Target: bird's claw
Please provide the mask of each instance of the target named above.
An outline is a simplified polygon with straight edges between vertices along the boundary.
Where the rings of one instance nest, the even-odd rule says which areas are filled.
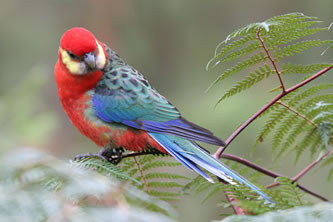
[[[98,154],[102,156],[106,159],[106,161],[110,162],[115,165],[117,165],[122,159],[122,157],[123,149],[119,148],[111,148],[105,149],[103,148]]]
[[[74,157],[74,160],[80,160],[84,158],[93,157],[95,157],[103,159],[104,161],[108,161],[107,158],[106,158],[98,153],[89,153],[91,152],[84,154],[80,154]]]
[[[117,165],[122,159],[122,155],[123,151],[122,149],[112,148],[107,148],[109,149],[103,148],[102,150],[97,153],[92,153],[80,154],[75,157],[74,160],[78,160],[89,157],[96,157],[101,159],[107,162],[109,162],[115,165]]]

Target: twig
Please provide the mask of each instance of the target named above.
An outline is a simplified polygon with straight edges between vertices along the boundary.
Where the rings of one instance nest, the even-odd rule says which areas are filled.
[[[234,210],[235,214],[240,215],[244,215],[248,214],[243,211],[245,210],[241,208],[236,205],[233,204],[233,202],[238,201],[230,195],[230,192],[228,192],[224,191],[227,201],[231,204],[232,209]]]
[[[318,198],[318,199],[322,199],[321,200],[326,202],[329,201],[328,199],[314,192],[303,186],[299,184],[297,184],[297,188],[298,187],[305,192],[309,194]]]
[[[284,106],[286,108],[297,115],[305,120],[312,125],[317,128],[318,127],[317,124],[312,121],[312,120],[308,118],[304,115],[293,109],[284,103],[280,101],[278,101],[277,104]]]
[[[302,177],[310,170],[320,162],[328,155],[331,153],[331,150],[329,150],[325,153],[321,156],[321,157],[310,164],[306,167],[298,174],[294,177],[293,178],[293,182],[296,182],[297,181]]]
[[[224,153],[222,156],[223,159],[227,159],[230,160],[235,161],[242,164],[247,166],[268,176],[275,178],[284,176],[276,172],[269,170],[258,165],[248,160],[232,154],[228,154]]]
[[[227,159],[238,162],[249,167],[262,173],[273,178],[281,177],[284,176],[276,172],[269,170],[258,165],[250,161],[235,155],[231,154],[224,154],[223,153],[222,158]],[[320,199],[324,201],[328,201],[328,199],[310,190],[302,185],[298,184],[297,183],[297,187],[298,187],[305,192]],[[269,188],[280,185],[277,183],[273,183],[273,184],[266,186],[266,188]],[[320,159],[324,158],[324,157],[329,154],[323,155],[326,155],[320,158]],[[292,180],[293,180],[296,178],[294,177]],[[309,168],[310,167],[305,168],[305,169]],[[306,170],[308,171],[310,169]]]
[[[293,182],[296,182],[302,177],[310,170],[320,162],[328,155],[333,151],[331,150],[328,151],[321,156],[321,157],[314,161],[306,167],[299,173],[294,177],[292,179]],[[275,182],[271,184],[266,186],[266,188],[272,188],[277,186],[280,184],[277,182]]]
[[[270,101],[269,103],[264,106],[254,114],[237,129],[226,141],[226,145],[224,147],[220,147],[213,155],[216,159],[220,158],[222,154],[233,140],[253,121],[265,111],[279,100],[285,96],[286,95],[292,92],[306,84],[310,82],[324,74],[328,71],[333,68],[333,66],[332,66],[324,69],[323,69],[317,73],[307,79],[296,85],[288,89],[287,89],[285,93],[281,93]]]
[[[270,54],[264,43],[264,42],[261,37],[260,35],[261,29],[258,29],[257,34],[256,32],[257,36],[257,37],[259,41],[261,44],[261,45],[265,52],[271,62],[278,77],[281,85],[282,90],[282,94],[285,94],[286,92],[286,90],[280,73],[274,60]]]
[[[299,173],[294,177],[292,179],[293,182],[296,182],[303,176],[311,169],[324,159],[324,158],[332,152],[332,150],[330,150],[325,153],[318,159],[313,162],[306,167]],[[299,184],[296,185],[302,190],[324,201],[328,201],[328,199],[310,190]],[[271,184],[266,186],[266,188],[272,188],[279,185],[279,183],[277,182]]]
[[[238,200],[231,196],[232,193],[227,191],[224,191],[227,201],[231,204],[232,209],[234,210],[235,214],[240,215],[246,215],[246,214],[242,208],[238,207],[239,206],[232,204]],[[227,182],[222,179],[218,177],[217,176],[218,181],[224,184],[228,184],[228,182]]]

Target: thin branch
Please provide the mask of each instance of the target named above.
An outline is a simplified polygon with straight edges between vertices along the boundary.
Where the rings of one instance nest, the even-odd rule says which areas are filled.
[[[277,104],[284,106],[286,108],[297,115],[298,116],[302,118],[312,125],[317,128],[318,126],[317,124],[312,121],[312,120],[308,118],[304,115],[293,109],[284,103],[280,101],[278,101]]]
[[[269,170],[258,165],[250,161],[235,155],[231,154],[224,154],[223,153],[222,158],[227,159],[238,162],[249,167],[262,173],[273,178],[275,178],[284,176],[276,172]],[[328,201],[328,199],[315,192],[310,190],[302,185],[298,184],[297,183],[297,187],[298,187],[305,192],[322,200],[323,201]],[[270,188],[280,185],[277,183],[273,183],[273,184],[266,186],[266,188]],[[310,168],[308,165],[306,172],[313,167],[313,166]],[[323,156],[319,159],[322,159],[329,154],[324,155],[326,156]],[[292,179],[293,180],[296,178],[297,176]],[[318,162],[315,165],[314,163],[315,166]]]
[[[302,177],[310,170],[320,162],[328,155],[332,152],[332,150],[328,150],[330,151],[325,152],[321,157],[314,161],[306,167],[299,173],[294,177],[292,179],[293,182],[296,182]],[[328,201],[328,199],[310,190],[299,184],[296,185],[302,190],[324,201]],[[278,182],[277,182],[275,182],[271,184],[266,186],[266,188],[272,188],[280,185],[279,184]]]
[[[281,85],[282,90],[282,94],[285,94],[286,93],[286,89],[283,82],[281,75],[274,60],[270,54],[262,39],[260,35],[261,29],[258,29],[257,33],[255,34],[257,34],[257,38],[259,41],[266,54],[271,62],[278,77]]]
[[[317,73],[307,79],[296,85],[286,90],[285,94],[282,93],[277,96],[270,101],[269,103],[264,106],[254,114],[237,129],[226,141],[226,145],[224,147],[220,147],[213,155],[216,159],[220,158],[222,154],[233,140],[252,122],[265,111],[282,98],[286,95],[292,92],[306,84],[310,82],[324,74],[333,68],[333,66],[332,66],[324,69],[323,69]]]
[[[237,201],[237,200],[230,195],[232,193],[224,191],[227,201],[231,204],[232,209],[234,210],[235,214],[240,215],[246,215],[248,214],[243,211],[245,210],[241,208],[236,205],[232,204]]]
[[[314,161],[306,167],[299,173],[294,177],[292,179],[293,182],[296,182],[302,177],[310,170],[320,162],[328,155],[332,152],[332,150],[328,150],[330,151],[325,152],[321,157]],[[275,182],[271,184],[266,186],[266,188],[272,188],[277,186],[280,184],[277,182]]]
[[[328,155],[333,151],[329,150],[325,153],[319,158],[310,164],[306,167],[298,174],[294,177],[293,178],[293,182],[296,182],[297,181],[302,177],[310,170],[320,162]]]
[[[238,207],[239,206],[232,204],[238,200],[231,196],[232,193],[227,191],[224,191],[227,201],[231,204],[232,209],[234,210],[235,214],[240,215],[246,215],[246,214],[242,208]],[[228,184],[228,182],[227,182],[222,179],[218,177],[217,176],[218,181],[224,184]]]
[[[269,170],[258,165],[248,160],[235,155],[231,154],[224,153],[221,158],[231,160],[240,163],[249,167],[266,175],[275,178],[280,177],[284,176],[276,172]]]
[[[309,194],[318,198],[318,199],[322,199],[321,200],[326,202],[329,201],[328,199],[322,196],[321,195],[314,192],[303,186],[299,184],[297,184],[297,187],[304,191],[305,192]]]
[[[213,156],[217,159],[219,159],[220,158],[222,154],[233,140],[252,122],[260,115],[265,111],[279,100],[285,95],[282,94],[280,94],[273,99],[267,104],[250,117],[247,121],[242,124],[226,141],[226,145],[224,147],[220,147],[215,153]]]

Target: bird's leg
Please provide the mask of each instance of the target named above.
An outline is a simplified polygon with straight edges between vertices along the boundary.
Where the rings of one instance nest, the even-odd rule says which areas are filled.
[[[74,160],[78,160],[84,158],[91,157],[95,157],[105,160],[103,161],[111,162],[111,163],[116,165],[117,164],[122,160],[122,154],[124,151],[125,150],[121,147],[114,147],[112,142],[111,141],[108,145],[103,148],[97,153],[90,153],[77,155],[74,159]]]
[[[102,155],[101,156],[101,151],[97,153],[89,153],[91,152],[84,154],[80,154],[74,157],[74,160],[78,160],[89,157],[95,157],[103,159],[104,161],[108,161],[107,158]]]
[[[103,148],[98,154],[104,157],[102,158],[104,159],[109,162],[110,162],[115,165],[117,165],[122,159],[122,155],[124,151],[124,149],[122,148],[110,148],[106,147],[108,148]]]

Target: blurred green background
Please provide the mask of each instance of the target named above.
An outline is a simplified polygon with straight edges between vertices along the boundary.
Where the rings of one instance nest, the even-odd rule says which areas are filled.
[[[307,15],[319,17],[327,26],[332,20],[333,0],[279,0],[254,0],[250,1],[230,0],[170,0],[166,1],[148,0],[66,0],[49,1],[41,0],[2,0],[0,6],[0,131],[0,149],[5,151],[27,146],[40,148],[62,158],[71,158],[77,154],[98,151],[98,147],[82,135],[73,127],[60,106],[53,74],[54,65],[57,59],[57,52],[61,35],[68,29],[74,26],[82,26],[90,30],[102,41],[118,52],[128,63],[143,73],[154,87],[180,109],[185,117],[211,130],[224,140],[244,121],[271,98],[272,94],[264,93],[278,84],[273,77],[257,88],[227,100],[214,109],[215,102],[237,78],[226,81],[205,93],[206,88],[225,67],[218,67],[207,72],[204,67],[212,56],[216,45],[235,29],[253,22],[259,22],[276,15],[292,12],[302,12]],[[233,142],[228,151],[253,160],[267,167],[274,167],[278,171],[292,177],[311,160],[306,157],[295,166],[293,156],[281,158],[278,163],[272,163],[269,143],[260,145],[253,157],[249,156],[255,137],[263,122],[259,120],[254,123]],[[214,198],[204,204],[200,204],[203,197],[191,195],[183,198],[177,205],[181,221],[206,221],[219,218],[220,209],[215,204],[221,197]],[[304,184],[332,200],[332,181],[326,182],[328,169],[321,168],[314,170],[300,181]],[[309,63],[319,61],[332,62],[332,52],[320,57],[319,50],[290,60],[300,63]],[[315,37],[325,39],[332,37],[332,31]]]

